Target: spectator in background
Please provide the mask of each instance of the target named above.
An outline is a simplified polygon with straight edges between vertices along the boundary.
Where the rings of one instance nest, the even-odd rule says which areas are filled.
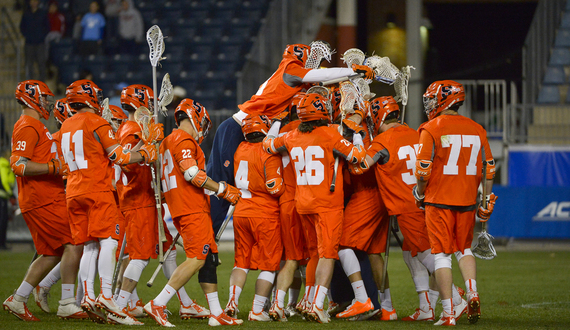
[[[93,0],[90,5],[90,9],[89,13],[85,14],[81,20],[82,33],[81,42],[79,50],[80,55],[102,54],[101,47],[105,23],[105,18],[99,11],[99,3]]]
[[[20,25],[20,31],[25,39],[25,55],[26,79],[37,79],[41,81],[44,81],[46,77],[46,59],[45,40],[50,28],[47,13],[39,8],[39,0],[30,0],[29,5],[29,9],[24,12]],[[34,75],[34,64],[37,64],[38,68],[38,75]]]
[[[0,187],[0,250],[7,250],[8,248],[6,244],[8,220],[11,220],[11,212],[9,212],[9,201],[13,206],[16,202],[13,189],[15,185],[16,179],[14,174],[11,169],[10,163],[8,159],[10,155],[10,149],[5,149],[1,151],[0,160],[0,178],[1,182]]]
[[[106,24],[106,36],[109,38],[113,38],[117,37],[117,33],[118,29],[119,13],[122,8],[122,0],[104,0],[105,13],[105,17],[107,21]]]
[[[144,26],[142,16],[138,10],[136,9],[131,0],[122,0],[122,8],[119,14],[119,23],[120,49],[121,53],[124,53],[134,55],[138,54],[139,45],[144,39]]]
[[[49,53],[50,43],[54,41],[57,42],[64,36],[65,32],[65,18],[63,14],[59,12],[58,5],[57,1],[53,0],[49,2],[48,13],[48,17],[50,29],[45,39],[46,53],[47,58],[49,59]]]

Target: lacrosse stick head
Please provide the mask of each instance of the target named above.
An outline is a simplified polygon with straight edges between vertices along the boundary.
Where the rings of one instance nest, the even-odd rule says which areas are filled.
[[[367,101],[371,100],[376,94],[371,92],[369,84],[365,79],[361,78],[359,78],[352,80],[355,85],[358,91],[364,100]]]
[[[453,106],[460,106],[465,101],[465,93],[463,85],[457,82],[451,80],[435,81],[428,87],[423,95],[424,110],[429,120],[430,120],[436,117],[443,111],[448,109]]]
[[[128,111],[136,111],[140,107],[144,107],[148,109],[152,113],[154,113],[154,94],[153,90],[149,87],[145,85],[139,84],[133,84],[135,85],[130,85],[124,88],[121,93],[121,104],[124,109]]]
[[[158,99],[158,107],[163,116],[167,116],[168,112],[166,107],[172,102],[173,98],[173,87],[168,73],[166,73],[163,78],[161,87]]]
[[[330,95],[330,91],[327,87],[315,85],[311,87],[307,90],[306,94],[314,94],[312,93],[318,94],[324,97],[326,101],[326,107],[327,111],[329,114],[329,119],[332,119],[332,113],[333,109],[331,100]]]
[[[283,54],[283,58],[293,58],[299,61],[300,61],[304,66],[307,61],[309,57],[310,51],[310,47],[306,45],[302,44],[291,44],[293,45],[288,45],[285,49]]]
[[[416,69],[412,66],[407,66],[402,68],[401,74],[397,77],[394,83],[394,88],[396,93],[395,100],[405,106],[407,105],[408,97],[408,84],[411,74],[410,69]]]
[[[378,132],[381,127],[387,119],[397,119],[399,115],[400,111],[398,105],[392,96],[386,96],[373,99],[369,104],[369,117],[371,118],[374,128],[374,132]]]
[[[353,63],[354,64],[361,65],[364,63],[365,58],[365,54],[360,49],[356,48],[351,48],[344,52],[342,56],[342,59],[347,66],[348,68],[352,68]]]
[[[484,230],[479,233],[477,240],[477,244],[472,250],[473,255],[481,259],[488,260],[495,258],[497,254],[492,241],[494,237]]]
[[[71,108],[70,108],[68,103],[67,102],[66,98],[63,98],[56,101],[54,107],[54,112],[53,110],[54,117],[59,124],[60,125],[62,125],[64,121],[68,118],[72,116]]]
[[[17,87],[15,92],[15,96],[19,103],[35,110],[45,119],[49,119],[50,114],[54,106],[53,99],[54,95],[47,85],[43,82],[36,80],[25,80],[27,81],[20,82]]]
[[[331,57],[334,52],[331,48],[328,42],[317,40],[319,41],[313,41],[310,45],[310,52],[307,60],[305,63],[305,68],[314,69],[319,67],[323,59],[330,63]]]
[[[141,106],[135,111],[134,116],[135,122],[140,126],[142,135],[141,138],[145,141],[147,140],[150,134],[149,127],[152,121],[153,117],[153,115],[151,111],[147,108],[143,106]]]
[[[88,107],[94,110],[96,114],[102,115],[101,114],[102,109],[101,105],[103,101],[103,94],[101,89],[93,82],[85,79],[76,81],[69,85],[66,90],[66,98],[71,108],[75,108]]]
[[[207,136],[212,125],[211,120],[207,111],[205,107],[199,103],[191,99],[187,98],[182,100],[176,109],[174,114],[175,116],[175,121],[178,127],[182,121],[182,120],[187,119],[189,120],[196,134],[195,140],[200,144]]]
[[[265,137],[268,134],[271,123],[268,117],[264,115],[255,115],[249,114],[242,122],[242,130],[245,140],[250,141],[261,137]]]
[[[372,55],[374,56],[369,57],[364,61],[364,65],[368,66],[374,70],[376,78],[376,80],[387,84],[392,85],[396,79],[400,74],[400,72],[396,66],[392,64],[388,57],[381,57],[377,55]]]
[[[348,114],[354,113],[354,106],[357,105],[363,109],[365,108],[364,100],[358,90],[356,86],[353,82],[349,81],[344,81],[339,84],[340,87],[341,99],[339,106],[341,114],[343,118]]]
[[[161,30],[158,25],[154,25],[148,29],[146,35],[147,41],[149,45],[149,58],[152,66],[155,67],[158,65],[159,61],[163,59],[162,55],[165,49],[164,42],[164,37]]]
[[[321,120],[325,120],[329,121],[330,116],[327,107],[327,99],[321,95],[316,93],[306,94],[300,102],[299,106],[297,108],[297,112],[299,119],[303,122],[307,122]]]

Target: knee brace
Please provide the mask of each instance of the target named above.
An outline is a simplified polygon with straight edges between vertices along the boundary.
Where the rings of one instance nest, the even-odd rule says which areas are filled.
[[[244,272],[245,272],[246,276],[248,274],[249,270],[249,269],[242,268],[238,267],[234,267],[233,269],[238,269]]]
[[[131,260],[124,273],[124,277],[125,277],[134,281],[138,282],[143,271],[146,266],[147,266],[149,262],[148,258],[147,260],[134,259],[136,260]]]
[[[456,251],[455,253],[456,259],[458,262],[465,256],[469,255],[473,256],[473,255],[470,248],[468,248],[464,250],[463,253],[460,251]]]
[[[447,268],[452,269],[451,254],[442,253],[438,253],[436,254],[435,255],[435,263],[434,261],[435,266],[435,270],[442,268]]]
[[[433,254],[431,254],[431,249],[421,252],[417,253],[417,257],[419,260],[425,267],[430,274],[432,274],[435,270],[435,264],[434,266],[435,259]]]
[[[272,284],[273,284],[275,277],[275,273],[273,270],[272,272],[268,271],[261,271],[259,275],[258,276],[258,280],[264,280],[269,282]]]
[[[361,272],[360,264],[356,255],[352,249],[343,249],[338,252],[339,259],[347,277],[357,272]]]
[[[204,283],[217,284],[217,275],[216,268],[219,263],[218,254],[213,252],[209,251],[203,266],[199,271],[198,276],[199,283]]]

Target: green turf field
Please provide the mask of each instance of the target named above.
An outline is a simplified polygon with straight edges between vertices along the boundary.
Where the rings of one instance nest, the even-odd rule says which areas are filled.
[[[482,304],[482,318],[475,326],[469,325],[465,317],[459,319],[458,326],[482,329],[570,329],[570,252],[499,252],[498,258],[490,261],[478,261],[478,286]],[[4,311],[0,311],[0,329],[92,329],[109,326],[96,324],[86,321],[60,321],[55,315],[60,295],[60,287],[59,283],[52,288],[50,300],[51,314],[45,314],[36,306],[31,295],[28,305],[32,313],[41,319],[41,323],[25,323]],[[390,322],[368,321],[358,323],[336,320],[327,325],[304,322],[297,315],[285,323],[274,322],[261,324],[245,321],[241,328],[318,328],[347,329],[356,327],[364,329],[416,329],[433,327],[433,323],[416,323],[397,321]],[[417,297],[408,271],[399,252],[392,252],[390,258],[390,277],[392,297],[399,317],[411,314],[417,306]],[[0,252],[0,296],[3,301],[17,288],[32,257],[33,253],[22,253]],[[227,301],[229,276],[233,263],[233,253],[220,253],[222,264],[218,270],[220,300],[223,308]],[[144,285],[156,267],[156,261],[152,261],[143,274],[139,288],[139,296],[146,302],[154,297],[162,288],[166,281],[161,273],[152,288],[148,288]],[[241,296],[239,317],[247,320],[247,314],[252,304],[254,284],[258,272],[252,272]],[[182,321],[178,316],[178,301],[174,297],[168,306],[173,313],[169,320],[178,327],[207,328],[207,321],[201,320]],[[193,278],[186,288],[190,296],[203,306],[208,306],[197,282],[197,278]],[[454,264],[455,283],[464,287],[455,263]],[[146,318],[144,328],[159,327],[155,322]],[[438,306],[436,316],[440,313],[442,306]],[[179,262],[184,259],[179,255]]]

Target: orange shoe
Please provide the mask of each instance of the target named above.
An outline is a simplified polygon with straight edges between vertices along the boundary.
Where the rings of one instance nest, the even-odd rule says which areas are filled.
[[[366,302],[362,303],[355,299],[353,300],[352,304],[347,307],[343,312],[337,314],[336,317],[339,318],[347,318],[355,316],[370,311],[374,309],[371,301],[369,297]]]
[[[3,304],[3,308],[11,314],[24,321],[41,321],[33,315],[28,309],[26,303],[22,301],[18,301],[15,297],[15,295],[12,295],[6,299]]]
[[[277,300],[275,300],[269,311],[269,315],[274,321],[287,322],[287,318],[285,314],[285,310],[284,309],[279,307],[278,304]]]
[[[147,316],[145,312],[144,311],[144,305],[140,299],[139,299],[133,307],[131,307],[131,304],[128,305],[127,312],[128,315],[138,319],[139,318],[143,318]]]
[[[145,312],[152,318],[160,325],[166,327],[174,327],[174,325],[168,321],[166,313],[166,306],[160,306],[154,305],[154,301],[152,299],[151,301],[147,303],[144,307]]]
[[[239,312],[238,306],[233,296],[229,302],[228,300],[228,302],[225,309],[224,308],[224,313],[230,317],[236,317]]]
[[[467,315],[468,321],[472,324],[476,323],[479,319],[481,314],[480,309],[480,300],[477,292],[472,292],[468,295],[469,297]]]
[[[204,307],[200,306],[201,305],[196,304],[194,300],[192,300],[191,304],[188,306],[184,306],[181,302],[179,312],[180,318],[184,320],[192,318],[206,318],[210,316],[210,311]]]
[[[239,325],[243,323],[243,320],[230,317],[226,313],[222,313],[218,316],[214,316],[212,313],[209,317],[208,325],[210,326],[231,325]]]
[[[106,316],[104,312],[96,306],[95,300],[91,298],[87,295],[84,295],[82,302],[80,307],[85,311],[91,320],[92,321],[96,323],[102,324],[106,323]]]
[[[328,314],[323,309],[316,307],[316,304],[312,304],[307,314],[307,319],[320,323],[328,323],[330,322],[330,318]]]
[[[397,320],[397,314],[394,308],[392,311],[387,311],[386,309],[382,308],[382,311],[380,319],[382,321],[390,321]]]

